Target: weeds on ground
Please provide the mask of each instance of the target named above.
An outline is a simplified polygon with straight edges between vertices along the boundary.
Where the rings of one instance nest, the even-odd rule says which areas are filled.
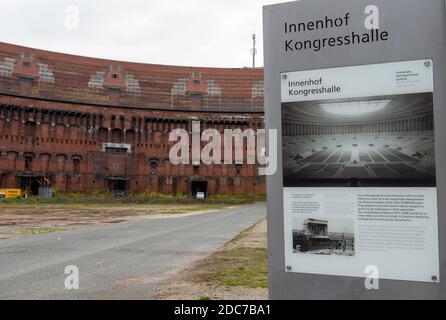
[[[69,228],[63,227],[22,227],[15,230],[14,233],[22,235],[36,235],[52,233],[61,232],[69,230]]]
[[[212,262],[206,270],[198,275],[198,278],[209,283],[215,283],[226,286],[241,286],[253,288],[268,288],[268,282],[267,249],[263,248],[234,248],[219,252],[212,256]]]
[[[46,199],[37,197],[33,197],[12,199],[4,199],[0,201],[0,204],[25,205],[35,205],[44,204],[53,205],[62,204],[66,205],[75,204],[97,205],[130,204],[140,205],[151,204],[204,204],[216,205],[220,204],[225,205],[238,205],[252,203],[256,201],[264,201],[267,197],[263,194],[235,195],[228,194],[218,195],[212,195],[205,200],[194,200],[189,195],[183,194],[169,194],[148,192],[146,193],[138,193],[132,194],[126,197],[115,197],[113,193],[105,192],[77,193],[62,193],[55,191],[52,199]]]
[[[267,248],[260,247],[258,248],[238,246],[233,245],[247,237],[256,226],[255,225],[244,231],[238,235],[221,249],[202,262],[201,266],[197,268],[198,272],[195,274],[194,279],[199,282],[205,282],[209,284],[236,287],[240,286],[252,288],[268,288],[268,253]]]

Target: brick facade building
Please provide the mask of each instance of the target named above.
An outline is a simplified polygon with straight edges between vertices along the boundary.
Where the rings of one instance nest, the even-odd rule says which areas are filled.
[[[79,192],[118,190],[137,192],[194,193],[201,190],[210,194],[227,193],[241,194],[265,192],[265,178],[258,175],[256,165],[182,165],[175,166],[170,163],[168,134],[175,128],[183,128],[190,131],[194,121],[200,121],[202,129],[214,128],[222,132],[225,128],[259,129],[264,127],[263,110],[263,69],[238,69],[206,68],[165,66],[102,60],[50,52],[0,43],[0,188],[22,188],[36,194],[40,186],[51,186],[60,191]]]

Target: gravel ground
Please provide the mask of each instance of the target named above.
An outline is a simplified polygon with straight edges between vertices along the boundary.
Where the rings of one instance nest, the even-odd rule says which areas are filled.
[[[20,235],[43,234],[81,228],[82,227],[103,225],[120,223],[137,219],[154,218],[158,217],[162,218],[175,217],[182,215],[200,214],[204,212],[213,211],[213,206],[208,205],[201,211],[199,205],[122,205],[118,206],[96,205],[31,205],[23,206],[5,205],[0,207],[0,240]],[[221,209],[221,206],[215,206],[215,209]]]

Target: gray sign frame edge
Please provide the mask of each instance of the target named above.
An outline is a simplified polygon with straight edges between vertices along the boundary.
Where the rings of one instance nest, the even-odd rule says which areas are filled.
[[[434,62],[434,111],[436,146],[436,158],[438,201],[439,251],[441,284],[404,281],[380,280],[380,290],[365,290],[364,278],[332,276],[292,273],[285,273],[283,198],[281,139],[281,131],[278,132],[279,148],[277,157],[278,169],[276,174],[267,178],[268,203],[269,289],[271,299],[407,299],[446,299],[446,216],[443,212],[446,208],[446,167],[441,165],[446,162],[446,63],[446,0],[301,0],[287,3],[265,6],[263,11],[264,31],[265,75],[265,108],[267,129],[281,129],[281,112],[280,73],[285,72],[351,66],[432,58]],[[357,12],[370,4],[376,4],[381,10],[381,28],[391,31],[391,40],[383,46],[365,45],[345,48],[325,49],[319,53],[295,53],[283,54],[283,17],[290,16],[297,11],[308,12],[308,19],[329,15],[334,17],[344,13],[346,9]],[[344,33],[330,30],[325,34],[330,37]],[[389,18],[389,12],[398,9],[398,15]],[[407,41],[409,33],[413,42]],[[354,30],[360,29],[356,24]]]

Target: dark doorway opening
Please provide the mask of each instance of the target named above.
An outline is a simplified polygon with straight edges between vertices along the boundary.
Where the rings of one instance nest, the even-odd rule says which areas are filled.
[[[201,192],[204,193],[205,197],[207,197],[207,193],[208,183],[207,181],[192,181],[191,183],[191,187],[192,197],[196,199],[197,193]]]
[[[172,191],[174,195],[177,195],[178,191],[178,182],[177,178],[173,178],[173,184]]]
[[[107,179],[108,183],[108,189],[116,195],[114,196],[127,196],[128,194],[129,186],[128,179],[126,178],[112,177],[114,178],[109,178]]]
[[[38,196],[39,194],[39,189],[42,185],[42,184],[39,177],[23,177],[22,176],[20,186],[21,184],[21,190],[25,191],[29,194],[27,195]]]
[[[66,178],[66,184],[65,188],[66,192],[71,192],[71,188],[72,178],[70,175],[67,175]]]

